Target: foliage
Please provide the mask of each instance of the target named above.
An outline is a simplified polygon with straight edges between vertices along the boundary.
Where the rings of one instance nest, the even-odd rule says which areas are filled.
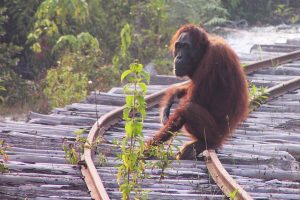
[[[120,75],[118,71],[116,71],[114,67],[111,65],[105,65],[101,67],[100,67],[96,70],[95,70],[93,74],[90,74],[90,80],[94,80],[92,86],[92,88],[96,88],[100,90],[101,91],[106,91],[110,89],[111,89],[112,86],[115,86],[119,84],[119,79]]]
[[[5,91],[6,89],[5,90],[4,86],[0,85],[0,93],[1,91]],[[4,101],[4,100],[3,96],[0,96],[0,103],[3,103]],[[0,84],[1,84],[2,80],[0,80]]]
[[[33,45],[33,49],[35,52],[39,52],[42,50],[42,46],[41,41],[46,35],[49,39],[53,38],[69,33],[77,33],[73,30],[68,27],[70,24],[77,25],[77,29],[80,24],[84,23],[88,16],[88,3],[84,0],[63,0],[57,1],[49,0],[45,0],[39,7],[35,15],[36,20],[35,22],[33,31],[28,35],[28,40],[35,42]]]
[[[53,48],[53,52],[57,53],[61,53],[63,51],[68,50],[71,52],[81,51],[81,52],[86,54],[90,54],[94,52],[98,54],[102,51],[99,48],[99,44],[98,40],[89,33],[87,32],[82,32],[75,37],[74,35],[65,35],[60,37],[57,41]]]
[[[65,153],[65,157],[66,159],[69,163],[74,165],[78,163],[80,159],[80,154],[82,154],[84,150],[84,145],[87,139],[82,136],[86,129],[79,129],[75,131],[74,132],[74,133],[76,136],[75,142],[69,143],[68,144],[65,140],[63,144],[63,149]]]
[[[142,64],[134,63],[129,65],[129,69],[123,72],[121,76],[121,81],[127,80],[128,82],[124,87],[124,92],[126,95],[126,102],[125,107],[123,111],[123,118],[125,121],[125,129],[126,133],[120,145],[121,153],[117,155],[122,163],[118,168],[118,172],[117,181],[119,185],[119,189],[122,193],[122,199],[130,199],[130,193],[134,191],[137,199],[144,193],[140,187],[140,181],[144,178],[145,163],[143,158],[144,156],[144,146],[142,128],[143,130],[143,121],[146,116],[146,104],[144,98],[146,94],[146,86],[145,81],[149,83],[151,77],[143,69]]]
[[[27,39],[27,36],[33,26],[34,22],[34,16],[36,11],[42,0],[25,0],[27,1],[19,0],[3,0],[3,4],[7,9],[5,13],[8,19],[4,26],[7,33],[8,34],[4,37],[7,42],[11,42],[19,46],[24,46]],[[24,54],[21,56],[25,56],[25,51]]]
[[[300,18],[299,14],[296,12],[294,8],[290,7],[288,7],[284,4],[278,4],[276,8],[274,14],[276,15],[274,16],[282,17],[286,22],[294,24],[298,22],[299,22]]]
[[[62,0],[58,1],[48,0],[44,0],[39,6],[35,14],[35,19],[34,25],[32,31],[28,34],[27,41],[31,48],[35,54],[35,60],[39,63],[36,70],[40,71],[54,65],[57,60],[52,54],[53,47],[61,36],[77,34],[80,30],[81,26],[85,21],[89,15],[88,10],[88,3],[84,0]]]
[[[0,143],[0,155],[1,155],[3,159],[3,163],[2,161],[0,161],[0,172],[3,173],[8,171],[8,169],[5,165],[4,163],[7,162],[8,162],[9,158],[9,156],[8,156],[6,151],[8,150],[12,150],[9,144],[5,143],[5,140],[2,140],[1,138]]]
[[[6,33],[2,38],[5,43],[11,46],[18,47],[16,54],[13,55],[13,58],[18,60],[18,62],[13,62],[15,66],[8,68],[12,71],[18,75],[9,77],[14,80],[12,80],[8,85],[12,82],[17,85],[20,85],[23,89],[26,88],[24,92],[29,94],[26,96],[30,96],[30,91],[26,91],[31,89],[26,87],[27,85],[23,79],[33,78],[33,68],[30,66],[35,65],[37,60],[30,50],[29,46],[26,43],[28,34],[32,28],[34,23],[34,15],[36,11],[38,6],[41,2],[41,0],[29,0],[25,1],[21,0],[3,0],[3,4],[6,9],[5,14],[7,19],[3,25]],[[24,98],[24,96],[20,97],[20,98],[16,96],[16,98],[19,101]],[[16,77],[20,77],[22,79],[14,79]]]
[[[249,86],[250,102],[251,102],[250,106],[251,110],[252,110],[257,107],[261,105],[268,97],[268,95],[267,88],[263,87],[257,87],[253,84],[250,81]]]
[[[1,73],[0,75],[3,75],[4,73],[8,73],[8,71],[12,69],[9,68],[16,66],[19,60],[18,58],[15,58],[15,56],[18,52],[20,49],[21,51],[20,47],[17,46],[12,44],[13,43],[8,43],[4,40],[5,34],[6,36],[5,24],[8,20],[8,16],[5,13],[7,9],[8,8],[3,7],[1,8],[0,9],[0,38],[1,36],[0,45],[0,65]]]
[[[19,61],[17,57],[22,48],[13,44],[14,43],[8,43],[4,40],[5,34],[6,36],[6,31],[4,26],[8,19],[7,15],[5,13],[7,9],[3,7],[0,10],[0,62],[0,102],[3,102],[10,97],[18,92],[20,90],[12,90],[13,88],[12,86],[14,81],[19,80],[16,76],[14,69],[17,65]]]
[[[101,141],[101,137],[97,137],[95,141],[91,144],[87,144],[87,140],[83,135],[86,131],[86,129],[79,129],[73,132],[76,136],[75,141],[73,142],[67,142],[66,138],[63,143],[63,149],[65,153],[65,157],[69,164],[75,165],[79,163],[82,153],[83,155],[84,149],[85,148],[89,148],[94,149]]]
[[[99,57],[101,53],[97,39],[92,36],[88,33],[80,33],[77,37],[70,35],[61,36],[56,43],[53,49],[54,54],[60,55],[60,58],[58,62],[58,67],[48,70],[47,75],[45,81],[46,85],[43,91],[50,101],[50,105],[53,107],[62,106],[74,102],[82,100],[87,94],[88,88],[88,82],[89,78],[94,78],[94,72],[97,68],[97,64],[99,61]]]
[[[239,190],[237,189],[235,189],[235,190],[229,193],[229,196],[230,200],[234,200],[235,199],[237,195]]]
[[[161,180],[164,179],[165,174],[164,173],[166,168],[170,166],[171,164],[176,158],[175,150],[179,151],[180,150],[178,146],[173,143],[178,133],[176,132],[175,134],[174,132],[172,138],[168,141],[167,145],[161,144],[157,146],[153,146],[150,148],[149,155],[150,157],[154,156],[158,158],[158,161],[151,163],[150,165],[151,169],[156,168],[161,170],[160,177],[159,181],[163,181]]]
[[[130,53],[128,50],[131,44],[131,29],[129,23],[125,24],[120,33],[121,41],[121,45],[120,52],[117,54],[115,54],[112,60],[112,62],[115,68],[117,69],[121,69],[121,64],[127,63],[130,58]]]
[[[299,9],[299,3],[297,0],[283,1],[278,0],[274,1],[270,0],[266,1],[267,0],[257,0],[254,4],[252,1],[242,0],[222,0],[222,6],[230,12],[231,19],[234,20],[246,19],[250,24],[261,23],[270,23],[274,24],[285,23],[295,23],[299,22],[299,14],[297,13]]]
[[[56,69],[52,69],[48,70],[46,81],[46,86],[44,90],[45,95],[47,96],[50,101],[51,107],[57,107],[65,105],[74,102],[82,100],[87,94],[88,80],[86,74],[81,73],[77,73],[73,71],[72,67],[68,66],[69,62],[73,63],[73,59],[77,55],[75,55],[70,58],[62,61]]]
[[[206,0],[189,0],[185,1],[177,0],[175,1],[170,1],[170,16],[172,23],[180,22],[180,24],[184,23],[188,23],[201,24],[207,28],[210,28],[214,26],[224,24],[229,16],[229,14],[226,9],[222,5],[222,1],[218,0],[204,1]]]
[[[98,162],[100,166],[105,166],[107,162],[107,159],[103,153],[99,152],[98,155]]]
[[[111,31],[105,38],[109,40],[111,36],[113,40],[117,45],[121,39],[120,47],[112,48],[113,52],[117,48],[119,53],[113,57],[113,65],[121,67],[118,69],[124,70],[124,66],[129,65],[129,61],[135,58],[142,61],[143,63],[147,63],[156,58],[162,58],[167,55],[167,44],[170,38],[170,29],[166,28],[168,20],[167,14],[166,5],[164,0],[156,0],[152,1],[148,0],[138,2],[130,1],[126,4],[119,2],[111,2],[110,5],[102,5],[111,9],[112,19],[109,23],[112,23],[114,27],[120,27],[121,31],[120,35],[112,35]]]

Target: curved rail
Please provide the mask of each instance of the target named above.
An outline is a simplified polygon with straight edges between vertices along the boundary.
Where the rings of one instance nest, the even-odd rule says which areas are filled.
[[[205,150],[203,153],[205,160],[206,165],[211,176],[215,182],[225,195],[228,197],[236,191],[236,195],[234,195],[234,199],[243,200],[252,200],[252,199],[248,193],[233,179],[223,166],[218,157],[215,151],[216,150]]]
[[[92,198],[98,200],[109,200],[109,197],[93,162],[92,157],[92,151],[90,147],[97,135],[103,135],[108,128],[113,124],[117,122],[121,119],[122,113],[124,106],[112,111],[104,115],[94,124],[89,133],[82,158],[83,166],[81,170],[88,188],[90,190]],[[218,158],[214,150],[210,150],[204,152],[207,167],[214,180],[227,197],[233,192],[236,191],[235,199],[251,200],[252,199],[247,193],[229,174],[224,168]],[[246,66],[245,71],[248,75],[249,74],[257,70],[269,67],[276,66],[287,63],[300,58],[300,51],[296,51],[282,56],[257,62]],[[300,87],[300,78],[295,78],[295,79],[288,81],[273,87],[268,90],[271,97],[274,97],[281,94],[285,91],[295,89]],[[160,91],[161,92],[154,93],[146,97],[146,101],[149,108],[159,103],[159,101],[167,89]],[[188,81],[181,83],[175,85],[185,85]]]
[[[81,168],[81,171],[85,179],[87,186],[91,193],[92,198],[98,200],[109,200],[109,197],[104,187],[100,177],[98,174],[95,166],[92,159],[92,151],[89,144],[92,144],[97,135],[102,136],[109,127],[113,124],[119,121],[123,111],[124,106],[116,109],[104,115],[94,124],[89,133],[87,139],[85,146],[84,153],[82,157],[82,161],[84,161],[84,167]],[[166,91],[166,89],[159,92],[150,95],[146,97],[147,107],[151,107],[157,104]],[[179,84],[185,84],[185,82]]]
[[[214,150],[205,150],[203,153],[207,167],[213,179],[226,196],[230,196],[235,190],[236,194],[234,199],[243,200],[251,200],[252,198],[247,193],[229,174],[222,165],[217,156]],[[272,98],[279,96],[288,91],[291,91],[300,88],[300,77],[298,77],[279,84],[275,86],[268,89],[267,91],[269,99]]]
[[[260,69],[262,69],[270,67],[275,67],[279,65],[285,64],[298,59],[300,58],[300,51],[295,51],[284,55],[260,61],[254,63],[246,66],[245,69],[246,74],[249,74]]]

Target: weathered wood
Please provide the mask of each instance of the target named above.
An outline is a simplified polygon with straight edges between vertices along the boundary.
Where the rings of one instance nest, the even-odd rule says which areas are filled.
[[[77,178],[79,177],[70,176],[66,175],[59,177],[44,176],[40,174],[40,176],[38,177],[34,177],[30,174],[26,173],[27,174],[23,174],[17,173],[18,174],[10,173],[9,174],[5,174],[1,175],[1,181],[2,181],[10,185],[14,185],[27,184],[29,183],[34,184],[46,184],[65,185],[69,184],[72,185],[80,186],[84,187],[86,185],[82,182],[83,181]]]
[[[124,105],[125,99],[124,95],[117,94],[99,93],[93,93],[89,96],[88,96],[84,102],[84,103],[88,103],[95,104],[95,103],[105,105],[121,106]]]
[[[255,51],[273,52],[282,52],[286,53],[296,51],[300,49],[300,45],[296,44],[283,44],[265,45],[256,44],[252,46],[250,52]]]
[[[23,172],[24,174],[28,173],[33,173],[29,176],[38,176],[39,178],[40,174],[38,173],[41,173],[45,175],[48,174],[53,176],[58,175],[56,176],[68,175],[72,175],[81,176],[79,169],[78,171],[78,166],[74,166],[70,165],[65,162],[65,164],[54,164],[49,165],[49,163],[28,163],[24,164],[23,162],[11,161],[10,161],[5,165],[7,165],[11,172],[16,172],[21,176]],[[35,174],[32,172],[38,172]]]
[[[58,125],[79,125],[77,126],[84,125],[91,125],[97,120],[93,118],[82,117],[72,116],[54,115],[45,115],[32,112],[30,112],[29,117],[29,123],[43,124]]]

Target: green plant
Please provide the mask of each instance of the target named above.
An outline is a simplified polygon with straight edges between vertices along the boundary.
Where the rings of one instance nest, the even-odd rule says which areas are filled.
[[[0,86],[0,91],[6,91],[5,87],[1,85]],[[0,103],[3,103],[4,101],[3,95],[2,97],[0,94]],[[0,80],[0,84],[2,82],[1,78]]]
[[[69,164],[76,165],[80,160],[81,155],[83,154],[85,146],[87,148],[89,148],[94,149],[101,141],[101,137],[97,137],[95,141],[91,144],[86,144],[87,140],[84,136],[83,138],[83,133],[86,132],[86,129],[79,129],[73,132],[76,136],[75,141],[71,142],[69,142],[65,139],[63,143],[63,149],[65,153],[65,157]]]
[[[236,197],[238,193],[238,189],[233,190],[235,191],[230,192],[229,196],[230,200],[234,200]]]
[[[47,96],[50,101],[51,108],[56,107],[63,106],[69,103],[78,101],[83,99],[87,95],[88,79],[86,75],[87,74],[73,72],[71,67],[67,65],[66,66],[64,62],[59,64],[58,69],[50,69],[47,74],[46,80],[46,86],[43,92]]]
[[[33,30],[28,36],[28,40],[32,45],[33,52],[40,53],[47,48],[44,42],[45,36],[54,41],[60,36],[73,31],[68,28],[68,23],[72,22],[74,24],[78,25],[84,23],[88,16],[89,15],[88,10],[88,3],[84,0],[63,0],[57,1],[47,0],[40,4],[35,15],[36,19]]]
[[[92,36],[88,33],[81,33],[76,36],[70,35],[61,36],[56,43],[53,48],[53,54],[59,56],[58,67],[48,70],[45,82],[44,94],[47,96],[50,101],[50,105],[53,107],[62,106],[69,103],[82,100],[87,94],[88,86],[88,80],[94,80],[98,77],[95,77],[95,72],[101,70],[97,66],[99,63],[101,52],[97,39]]]
[[[281,4],[277,5],[277,6],[275,10],[275,14],[282,16],[285,16],[290,14],[292,10],[293,9],[288,7],[284,4]]]
[[[106,157],[103,153],[99,152],[98,155],[98,162],[100,166],[105,166],[107,162],[107,158]]]
[[[262,102],[263,103],[268,97],[267,87],[257,87],[253,84],[250,81],[249,86],[249,92],[251,105],[250,103],[250,109],[252,110],[256,107],[260,106]]]
[[[146,104],[144,98],[146,91],[146,85],[145,81],[149,83],[150,79],[149,74],[144,71],[142,64],[134,63],[129,65],[129,69],[123,72],[121,76],[121,81],[127,80],[127,83],[124,87],[124,92],[126,95],[126,102],[125,107],[123,111],[123,118],[125,121],[125,129],[126,133],[120,145],[121,153],[117,154],[118,159],[123,163],[118,166],[118,172],[117,181],[119,185],[119,189],[122,193],[122,199],[130,200],[130,193],[134,191],[136,199],[143,196],[144,192],[141,188],[140,183],[143,180],[145,167],[144,156],[144,146],[142,128],[143,130],[143,121],[146,116]]]
[[[229,14],[227,10],[223,7],[222,2],[223,1],[217,0],[210,1],[200,0],[188,0],[184,1],[178,0],[176,0],[169,3],[172,9],[169,15],[171,19],[169,19],[178,23],[179,19],[174,19],[174,17],[181,18],[180,21],[184,21],[180,24],[189,22],[187,23],[201,24],[207,27],[208,28],[210,28],[217,25],[221,25],[227,22],[227,18],[229,17]]]
[[[274,11],[275,16],[278,16],[283,18],[287,20],[286,21],[291,23],[294,24],[298,22],[299,22],[300,17],[297,12],[296,12],[294,8],[286,6],[285,4],[278,4],[276,8],[275,9],[275,13]]]
[[[131,44],[131,29],[129,24],[127,22],[122,29],[120,33],[121,41],[121,46],[120,51],[116,54],[114,56],[112,60],[112,62],[115,68],[119,70],[122,69],[122,65],[127,64],[128,60],[130,60],[130,53],[128,50]]]
[[[161,170],[160,175],[159,181],[163,181],[161,180],[164,179],[165,175],[165,169],[171,165],[174,160],[176,160],[176,155],[174,150],[177,150],[179,153],[179,147],[173,143],[176,137],[177,135],[178,137],[178,132],[174,133],[172,133],[172,138],[168,141],[166,145],[162,144],[161,144],[157,146],[152,146],[149,151],[149,155],[150,157],[153,156],[159,159],[158,160],[158,161],[151,163],[150,162],[151,169],[156,168]]]
[[[9,159],[9,157],[6,151],[7,150],[12,150],[9,144],[5,143],[5,140],[0,140],[0,155],[1,155],[3,159],[3,163],[1,160],[0,163],[0,171],[1,173],[8,172],[8,169],[4,163],[8,161]]]
[[[5,28],[6,22],[7,24],[9,19],[6,14],[7,12],[7,8],[1,6],[0,9],[0,103],[6,103],[6,99],[11,101],[11,97],[13,96],[16,98],[23,98],[19,96],[17,96],[21,90],[20,89],[24,83],[24,82],[20,81],[20,79],[16,74],[14,71],[16,68],[19,61],[19,55],[18,55],[22,49],[22,48],[16,45],[11,42],[4,40],[7,36],[7,32]],[[14,88],[14,86],[16,86],[19,88]]]

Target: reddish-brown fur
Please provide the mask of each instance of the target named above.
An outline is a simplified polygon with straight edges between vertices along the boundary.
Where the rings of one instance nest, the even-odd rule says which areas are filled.
[[[231,48],[226,44],[222,38],[210,35],[201,28],[193,25],[187,25],[180,28],[173,36],[170,47],[171,51],[174,52],[174,47],[175,43],[181,34],[185,32],[189,33],[192,37],[193,43],[205,50],[198,55],[202,58],[193,74],[190,76],[191,82],[187,85],[180,88],[172,88],[168,90],[162,102],[162,106],[166,105],[174,95],[181,97],[179,104],[164,126],[148,143],[148,145],[155,145],[167,141],[172,135],[170,132],[178,131],[183,126],[194,141],[187,144],[181,151],[180,159],[189,159],[194,156],[191,151],[196,149],[196,154],[200,153],[207,148],[213,149],[221,146],[224,141],[237,126],[239,122],[245,118],[248,112],[248,91],[246,78],[237,56]]]

